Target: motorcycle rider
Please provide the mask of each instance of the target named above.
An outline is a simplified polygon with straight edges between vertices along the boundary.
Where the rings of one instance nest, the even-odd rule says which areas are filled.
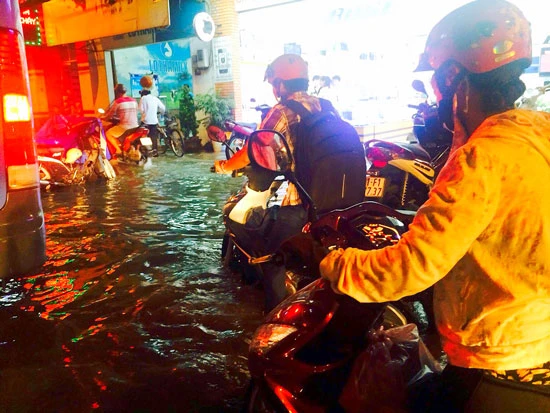
[[[141,113],[141,121],[149,130],[149,136],[152,140],[153,152],[152,156],[158,156],[158,137],[159,133],[158,128],[159,121],[158,117],[158,113],[164,114],[166,110],[165,106],[159,98],[151,94],[151,89],[153,86],[153,79],[149,76],[143,76],[140,80],[140,84],[144,89],[140,91],[141,97],[139,104],[139,109]]]
[[[105,119],[117,118],[119,120],[117,124],[107,129],[106,136],[113,148],[115,148],[117,156],[121,154],[121,146],[117,139],[126,131],[138,127],[138,105],[135,99],[126,95],[127,91],[126,87],[122,84],[117,84],[114,90],[115,94],[115,100],[107,112],[104,116]]]
[[[314,113],[321,111],[319,99],[308,94],[308,66],[301,56],[293,54],[283,54],[275,59],[267,68],[264,80],[268,81],[272,86],[273,93],[278,102],[268,113],[260,125],[260,129],[268,129],[278,131],[284,135],[293,153],[296,142],[291,133],[291,126],[298,122],[299,118],[295,113],[285,106],[285,101],[292,99],[302,104],[310,111]],[[254,236],[251,231],[244,231],[240,240],[250,238],[250,247],[266,254],[274,252],[284,240],[300,232],[307,219],[307,215],[295,186],[290,182],[280,208],[276,211],[277,215],[273,226],[268,226],[266,233]],[[286,297],[285,278],[285,267],[279,264],[269,262],[261,265],[266,311],[270,310]],[[249,164],[247,149],[247,143],[244,147],[233,155],[229,160],[219,160],[215,162],[215,169],[217,173],[228,173],[243,168]]]
[[[408,231],[396,245],[379,250],[341,249],[329,253],[320,264],[321,275],[331,281],[334,289],[363,302],[386,302],[414,294],[434,285],[434,308],[438,332],[450,363],[443,373],[440,390],[427,411],[550,412],[550,229],[550,114],[513,108],[514,104],[526,88],[519,78],[532,59],[530,24],[518,8],[505,0],[477,0],[456,9],[440,21],[431,31],[417,71],[434,70],[433,82],[441,99],[438,108],[448,128],[454,128],[453,152],[436,181],[428,200],[419,210]]]

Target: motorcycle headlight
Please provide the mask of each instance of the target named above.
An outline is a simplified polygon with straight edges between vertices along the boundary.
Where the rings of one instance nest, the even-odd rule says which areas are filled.
[[[297,328],[289,325],[275,324],[262,324],[256,331],[250,343],[250,351],[258,353],[262,355],[266,353],[278,343],[291,334],[297,331]]]

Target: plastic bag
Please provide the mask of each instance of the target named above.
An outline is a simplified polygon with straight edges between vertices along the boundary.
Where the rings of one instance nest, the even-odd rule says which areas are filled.
[[[385,330],[370,330],[369,335],[369,345],[357,358],[339,400],[345,411],[350,413],[369,412],[407,412],[407,391],[416,385],[441,372],[442,368],[426,347],[419,335],[417,326],[413,324],[406,325]]]

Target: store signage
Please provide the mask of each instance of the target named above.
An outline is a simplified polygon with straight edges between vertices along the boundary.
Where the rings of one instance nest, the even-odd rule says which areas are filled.
[[[167,27],[170,23],[169,0],[112,0],[108,1],[100,0],[85,0],[77,2],[73,0],[51,0],[42,4],[44,16],[45,38],[48,46],[71,43],[95,39],[143,30],[158,27]]]
[[[39,13],[39,9],[30,8],[20,9],[20,19],[23,30],[24,41],[26,45],[42,45],[42,38],[40,24]]]
[[[214,22],[212,18],[207,12],[201,12],[196,14],[193,20],[193,26],[196,34],[199,39],[203,41],[208,42],[212,40],[215,34],[215,27]]]
[[[287,3],[291,3],[300,1],[304,0],[235,0],[235,8],[237,12],[240,12],[253,10],[268,7],[279,5]]]

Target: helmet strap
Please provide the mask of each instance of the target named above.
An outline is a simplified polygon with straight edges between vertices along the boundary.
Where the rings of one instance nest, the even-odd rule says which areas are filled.
[[[453,112],[453,98],[456,92],[458,86],[464,79],[467,75],[468,71],[458,64],[451,61],[441,66],[435,73],[435,78],[437,85],[442,97],[438,104],[438,115],[440,121],[446,129],[453,131],[454,127]]]

